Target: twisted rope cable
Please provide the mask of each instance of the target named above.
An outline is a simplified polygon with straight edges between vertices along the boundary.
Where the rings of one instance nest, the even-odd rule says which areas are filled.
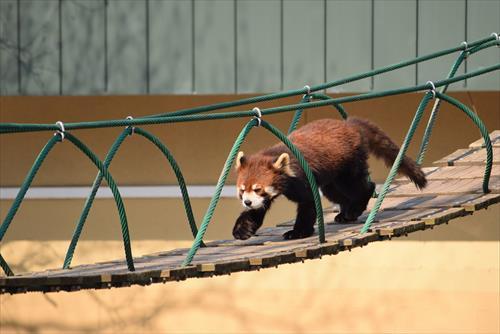
[[[70,267],[73,256],[82,231],[90,210],[94,201],[95,197],[102,182],[103,174],[99,171],[93,183],[92,188],[89,195],[86,200],[85,204],[74,232],[66,254],[65,259],[63,265],[63,269],[67,269]],[[126,128],[118,137],[115,141],[107,154],[103,163],[103,166],[108,169],[116,153],[125,139],[131,134],[131,128]]]
[[[224,119],[253,116],[255,113],[251,111],[238,111],[234,112],[180,116],[148,118],[138,118],[131,120],[114,120],[89,122],[65,123],[66,130],[115,127],[145,125],[173,123],[206,120]],[[270,108],[262,110],[262,115],[267,115],[280,113],[299,109],[300,108],[306,109],[351,102],[361,101],[376,98],[415,92],[429,89],[428,83],[415,86],[379,92],[367,93],[321,101]],[[5,133],[10,133],[40,131],[58,131],[57,125],[49,124],[30,124],[8,123],[0,123],[0,134]],[[439,87],[500,69],[500,63],[495,65],[487,67],[462,75],[434,82],[435,86]]]
[[[43,162],[48,154],[52,149],[57,142],[61,140],[61,137],[55,135],[51,137],[51,138],[43,148],[35,160],[31,168],[25,178],[17,194],[15,199],[10,208],[0,228],[0,242],[1,242],[10,225],[20,206],[33,180],[40,168]],[[2,267],[5,273],[9,276],[13,275],[12,271],[9,267],[6,261],[2,257]]]
[[[254,118],[246,124],[236,139],[225,162],[224,166],[218,180],[214,194],[212,197],[197,234],[189,251],[185,259],[182,264],[184,266],[188,266],[192,261],[194,256],[200,247],[204,236],[211,220],[216,206],[219,200],[222,189],[224,185],[230,169],[236,157],[236,155],[242,143],[252,128],[260,123]]]
[[[441,105],[441,100],[436,98],[424,133],[422,141],[416,161],[420,166],[423,162],[425,154],[427,151],[430,140],[430,138],[436,119],[438,113]],[[447,78],[451,78],[454,77],[457,71],[463,62],[468,56],[486,48],[500,44],[495,40],[474,47],[470,49],[465,42],[465,47],[464,49],[457,58],[449,72]],[[443,94],[447,91],[449,84],[441,87],[442,88],[438,91]]]
[[[493,158],[493,151],[491,141],[486,127],[477,114],[471,111],[469,108],[459,101],[447,95],[437,92],[436,91],[436,96],[441,99],[453,105],[465,113],[474,123],[479,129],[484,140],[487,156],[482,188],[483,188],[483,193],[488,193],[489,191],[488,186],[492,168]]]
[[[401,163],[405,155],[412,138],[417,127],[420,121],[426,106],[433,97],[433,92],[429,91],[425,95],[420,104],[416,112],[409,129],[397,156],[395,160],[384,184],[381,190],[374,206],[370,212],[360,232],[361,233],[366,233],[369,229],[374,220],[387,193],[391,184],[397,173]]]

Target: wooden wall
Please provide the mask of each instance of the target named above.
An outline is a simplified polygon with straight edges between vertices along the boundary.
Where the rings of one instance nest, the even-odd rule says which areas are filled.
[[[172,94],[200,93],[205,94],[269,92],[329,81],[442,49],[459,45],[464,40],[473,41],[500,31],[500,2],[493,0],[361,0],[357,1],[337,0],[28,0],[0,0],[0,95]],[[340,87],[336,91],[365,91],[412,85],[445,77],[456,55],[452,55],[372,79],[367,79]],[[454,89],[491,90],[500,89],[500,75],[494,73],[455,85]],[[498,62],[498,48],[492,48],[472,57],[465,66],[470,70]]]

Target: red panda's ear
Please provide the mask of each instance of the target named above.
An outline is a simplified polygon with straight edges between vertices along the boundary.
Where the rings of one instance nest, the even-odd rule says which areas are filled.
[[[286,174],[292,177],[296,176],[290,167],[290,158],[288,153],[282,153],[273,164],[273,167],[277,170],[283,171]]]
[[[237,156],[236,158],[235,165],[236,170],[237,170],[241,169],[239,168],[245,165],[246,161],[246,157],[244,156],[244,152],[240,151]]]

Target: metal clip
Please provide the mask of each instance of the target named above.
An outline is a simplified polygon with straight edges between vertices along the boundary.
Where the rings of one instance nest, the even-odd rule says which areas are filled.
[[[433,82],[431,81],[427,81],[426,84],[430,84],[431,86],[430,92],[431,91],[433,95],[433,98],[437,97],[436,96],[436,88]]]
[[[261,125],[262,112],[261,111],[258,107],[255,107],[251,110],[256,113],[255,119],[257,119],[258,123],[258,125],[256,125],[260,127]]]
[[[131,132],[130,135],[134,134],[135,132],[135,127],[133,126],[127,126],[127,128],[131,128]],[[133,120],[133,117],[132,116],[128,116],[127,115],[126,120]]]
[[[56,133],[54,133],[54,136],[59,134],[61,138],[61,143],[65,138],[65,127],[63,122],[62,121],[58,121],[54,124],[59,127],[60,130],[56,131]]]
[[[494,37],[495,37],[495,38],[497,42],[497,47],[500,47],[500,37],[498,33],[494,32],[489,35]]]
[[[464,41],[460,44],[463,46],[463,50],[465,57],[468,57],[469,56],[468,45],[466,41]]]

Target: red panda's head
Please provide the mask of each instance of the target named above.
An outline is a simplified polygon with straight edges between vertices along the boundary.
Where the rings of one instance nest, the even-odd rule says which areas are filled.
[[[290,166],[290,158],[288,153],[283,153],[277,158],[260,154],[256,154],[248,157],[245,156],[243,152],[239,152],[236,159],[237,181],[237,192],[243,206],[248,209],[258,209],[269,206],[272,200],[281,194],[283,190],[284,177],[289,176],[295,176]]]

